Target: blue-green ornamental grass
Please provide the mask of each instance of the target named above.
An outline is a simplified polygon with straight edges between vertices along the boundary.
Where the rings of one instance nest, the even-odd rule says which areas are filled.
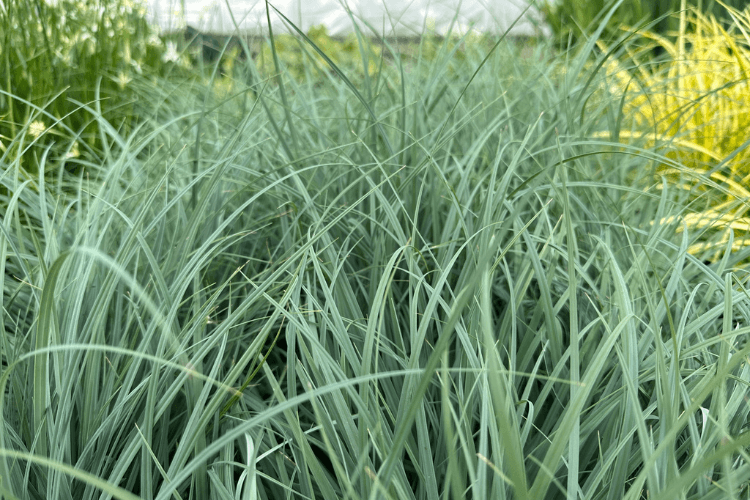
[[[447,40],[426,60],[418,41],[407,59],[388,42],[377,52],[362,46],[362,77],[316,55],[304,75],[291,75],[276,56],[273,71],[258,72],[250,59],[230,79],[219,71],[193,76],[132,75],[134,127],[122,128],[95,101],[81,110],[99,129],[102,140],[61,163],[48,146],[57,135],[71,136],[64,120],[32,131],[33,118],[49,111],[38,105],[0,152],[0,265],[4,279],[0,319],[0,495],[12,499],[622,499],[747,499],[750,479],[748,412],[750,305],[746,248],[732,252],[732,240],[716,261],[687,251],[699,238],[680,218],[701,210],[701,196],[675,188],[680,179],[658,177],[662,164],[701,178],[673,161],[664,149],[601,140],[621,127],[622,99],[600,97],[606,59],[619,55],[595,50],[596,36],[560,54],[543,41],[523,50],[514,40],[500,39],[494,49]],[[33,153],[41,166],[30,176],[23,165]],[[318,49],[300,36],[300,45],[312,56]],[[361,25],[363,45],[373,33]]]

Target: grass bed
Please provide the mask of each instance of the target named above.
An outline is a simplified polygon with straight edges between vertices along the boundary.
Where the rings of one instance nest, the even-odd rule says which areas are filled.
[[[750,477],[747,391],[750,318],[746,248],[734,248],[731,230],[717,260],[706,260],[687,251],[701,238],[684,219],[702,208],[676,177],[659,177],[663,164],[689,174],[670,154],[647,143],[615,141],[623,99],[602,97],[607,59],[623,56],[624,47],[599,54],[594,39],[549,59],[550,47],[540,44],[533,55],[504,39],[490,52],[477,43],[456,57],[449,39],[427,60],[362,49],[361,79],[311,56],[304,76],[287,72],[277,56],[270,75],[248,61],[232,82],[219,74],[179,80],[132,77],[134,128],[122,131],[94,105],[83,109],[101,132],[98,146],[77,157],[54,156],[43,146],[57,128],[14,137],[0,159],[0,265],[3,269],[0,396],[0,494],[10,498],[276,499],[601,498],[745,498]],[[33,175],[23,167],[30,154],[40,163]]]

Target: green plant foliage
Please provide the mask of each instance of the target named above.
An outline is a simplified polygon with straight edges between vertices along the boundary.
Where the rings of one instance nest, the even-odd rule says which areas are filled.
[[[368,42],[361,45],[353,33],[342,39],[334,38],[329,35],[325,26],[319,25],[310,28],[307,34],[309,39],[331,58],[336,65],[357,75],[364,75],[364,61],[367,60],[367,71],[371,74],[377,71],[382,52],[381,48]],[[289,34],[282,34],[274,37],[273,42],[280,62],[289,74],[296,79],[307,77],[318,78],[317,71],[330,71],[324,60],[296,37]],[[266,75],[275,73],[275,66],[270,45],[264,44],[256,58],[258,70],[261,74]],[[314,74],[307,74],[311,69]]]
[[[592,0],[588,1],[568,0],[551,0],[542,5],[541,10],[556,36],[565,44],[571,38],[575,43],[584,33],[589,37],[608,11],[616,4],[621,3],[603,31],[602,41],[622,36],[622,27],[649,26],[651,30],[661,35],[667,35],[673,33],[679,28],[677,19],[669,14],[677,12],[682,8],[681,0],[621,0]],[[721,3],[741,10],[746,5],[745,0],[729,0],[722,2],[715,0],[691,0],[686,7],[693,7],[706,14],[721,14]]]
[[[732,235],[704,234],[679,219],[704,208],[694,193],[725,193],[709,176],[686,191],[684,177],[657,174],[664,165],[691,174],[681,158],[647,139],[622,141],[628,100],[606,90],[616,81],[608,63],[625,60],[640,44],[596,47],[597,38],[561,54],[552,43],[524,48],[505,38],[490,46],[426,38],[402,54],[390,40],[382,42],[377,72],[356,68],[297,31],[293,43],[305,48],[302,68],[282,62],[260,72],[252,59],[234,61],[233,78],[221,76],[222,60],[188,78],[135,78],[129,83],[139,127],[120,127],[116,115],[94,106],[80,111],[100,127],[100,150],[71,160],[86,170],[46,169],[47,156],[39,155],[40,175],[26,176],[27,138],[69,133],[64,122],[36,124],[30,115],[0,156],[0,248],[0,496],[25,500],[170,499],[533,500],[691,500],[744,498],[750,485],[749,367],[750,341],[749,247],[734,248]],[[722,243],[714,263],[689,249],[704,241]]]
[[[429,64],[442,57],[444,64],[453,66],[490,49],[494,43],[493,37],[472,31],[461,37],[455,34],[445,37],[429,34],[416,38],[388,41],[363,37],[359,39],[353,34],[340,38],[330,36],[325,25],[311,27],[306,35],[310,42],[321,49],[339,68],[356,78],[364,78],[364,62],[367,61],[367,73],[372,76],[379,71],[388,70],[383,63],[384,58],[392,62],[395,55],[409,68],[416,64]],[[286,72],[297,80],[305,78],[315,80],[320,78],[320,72],[331,74],[331,69],[320,55],[298,37],[286,34],[274,36],[273,43],[279,60]],[[255,58],[257,70],[262,75],[271,75],[276,72],[270,44],[263,44]],[[232,61],[235,57],[231,56],[226,58],[230,69],[236,65]],[[392,53],[388,47],[397,51]],[[237,54],[235,46],[232,51]]]
[[[619,61],[613,58],[607,65],[610,75],[607,92],[624,100],[621,139],[640,141],[648,138],[649,143],[670,150],[666,155],[677,161],[679,166],[670,164],[659,170],[659,175],[672,175],[682,189],[694,192],[697,198],[708,202],[709,207],[683,216],[683,220],[693,228],[705,231],[720,231],[723,237],[712,242],[712,246],[723,249],[730,240],[730,232],[737,232],[732,247],[738,250],[749,243],[750,219],[747,215],[750,208],[750,135],[750,96],[748,85],[750,74],[750,10],[738,11],[727,7],[726,16],[733,21],[726,30],[715,17],[691,10],[683,13],[680,31],[675,42],[651,32],[637,34],[638,51],[629,51]],[[643,64],[643,53],[657,46],[667,55],[659,61]],[[707,244],[697,243],[690,250],[694,253],[703,253]],[[720,190],[705,187],[707,179],[719,186]],[[695,176],[684,175],[692,170]]]
[[[100,127],[91,114],[81,110],[85,105],[100,110],[119,127],[132,127],[134,120],[133,108],[121,107],[135,97],[130,91],[130,82],[162,65],[163,42],[145,20],[145,6],[131,0],[95,0],[12,1],[0,5],[0,89],[0,142],[22,147],[35,140],[36,144],[23,167],[32,174],[36,171],[42,151],[51,144],[50,158],[77,154],[87,148],[99,148]],[[66,127],[54,127],[55,132],[42,137],[43,132],[59,121]],[[28,136],[26,140],[15,141],[18,135]]]

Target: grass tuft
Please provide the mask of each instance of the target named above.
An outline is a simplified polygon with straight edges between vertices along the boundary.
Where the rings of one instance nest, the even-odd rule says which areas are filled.
[[[644,135],[635,141],[635,101],[607,89],[636,48],[638,37],[627,35],[602,52],[593,39],[559,53],[549,42],[525,47],[511,39],[421,41],[402,55],[388,39],[376,50],[359,36],[360,68],[341,66],[312,35],[295,32],[307,53],[303,78],[269,36],[274,73],[251,58],[222,71],[229,44],[214,67],[134,76],[129,85],[137,99],[77,101],[76,112],[97,128],[96,145],[56,113],[53,101],[27,101],[30,111],[0,152],[0,264],[4,281],[0,304],[0,493],[12,499],[346,498],[350,499],[541,498],[743,498],[750,482],[746,389],[750,376],[750,301],[747,266],[750,252],[731,231],[712,250],[712,260],[693,250],[708,237],[689,217],[714,209],[722,198],[735,192],[721,177],[740,156],[716,150],[722,169],[701,173],[678,142],[694,132],[686,122],[660,132],[671,148]],[[655,88],[642,83],[631,95],[659,101]],[[123,127],[111,110],[129,107],[133,126]],[[60,138],[71,157],[61,159],[52,138]],[[33,153],[40,168],[32,176],[25,164]]]

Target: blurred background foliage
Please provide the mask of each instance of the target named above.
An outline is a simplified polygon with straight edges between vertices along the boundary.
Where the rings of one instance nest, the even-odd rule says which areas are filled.
[[[343,39],[331,37],[324,25],[312,26],[306,35],[310,41],[320,48],[340,68],[354,71],[359,75],[363,75],[365,60],[367,64],[367,71],[371,74],[378,70],[378,60],[382,55],[381,47],[374,44],[361,45],[353,33]],[[309,59],[315,62],[314,66],[320,70],[326,72],[330,70],[326,62],[297,37],[287,34],[282,34],[274,36],[275,48],[279,59],[291,76],[298,78],[304,78],[311,65],[306,63],[305,59]],[[275,73],[273,57],[270,45],[264,43],[256,57],[256,64],[260,74],[270,74]]]
[[[617,0],[556,0],[547,2],[540,6],[555,35],[565,47],[569,40],[576,42],[583,34],[590,35],[597,29],[610,9],[616,4]],[[674,35],[679,28],[679,18],[668,14],[679,12],[681,8],[681,0],[623,0],[605,27],[601,37],[603,40],[621,37],[623,27],[645,26],[655,22],[648,29],[661,35]],[[687,7],[693,8],[706,15],[714,15],[725,20],[723,4],[738,9],[744,9],[748,0],[698,0],[688,2]]]
[[[30,155],[25,155],[31,177],[37,170],[40,158],[49,147],[44,168],[51,168],[67,159],[96,155],[102,149],[100,123],[84,106],[96,110],[124,136],[137,124],[143,113],[137,107],[139,82],[151,82],[166,76],[193,74],[195,78],[211,79],[215,61],[204,61],[208,37],[196,32],[160,34],[146,22],[145,3],[131,0],[27,0],[0,3],[0,155],[11,144],[18,149],[34,144]],[[714,57],[715,64],[695,66],[691,74],[712,73],[712,79],[667,77],[672,102],[649,110],[634,97],[626,111],[660,122],[659,135],[676,130],[678,123],[664,124],[686,98],[696,100],[695,92],[712,92],[712,82],[723,86],[743,75],[746,40],[723,6],[744,7],[744,0],[699,0],[686,6],[696,10],[686,28],[690,33],[705,33],[687,41],[690,57]],[[307,32],[309,40],[325,52],[345,73],[357,79],[378,74],[384,68],[383,59],[399,57],[405,71],[444,56],[446,65],[461,61],[474,48],[486,50],[493,44],[492,37],[475,34],[445,39],[428,34],[417,40],[380,42],[356,37],[340,38],[330,36],[325,27],[317,26]],[[654,54],[662,54],[664,60],[675,61],[675,45],[679,30],[679,15],[665,15],[680,10],[681,0],[622,0],[603,31],[600,48],[614,37],[621,37],[630,26],[651,24],[647,33],[637,39],[645,47],[619,66],[617,80],[630,79],[636,67],[645,88],[660,92],[655,83],[671,70],[650,65]],[[217,54],[221,69],[212,87],[224,96],[240,91],[256,79],[247,77],[249,69],[273,86],[276,68],[268,39],[259,39],[244,47],[235,40],[213,37],[211,50]],[[557,0],[542,8],[562,45],[594,32],[616,2],[608,0]],[[743,102],[743,86],[730,86],[712,96],[723,101],[718,104],[709,99],[700,99],[702,111],[689,116],[716,124],[720,112],[723,117],[713,131],[714,143],[703,145],[720,157],[731,152],[745,137],[736,131],[744,127],[744,114],[728,111]],[[325,61],[298,36],[281,34],[274,37],[274,45],[282,70],[291,78],[328,78],[333,74]],[[692,94],[674,98],[681,89]],[[746,172],[737,181],[748,182]]]
[[[127,104],[137,98],[128,90],[134,78],[163,69],[164,44],[156,31],[147,23],[145,3],[132,0],[59,0],[55,2],[34,0],[0,2],[0,139],[0,154],[8,144],[24,149],[30,142],[43,147],[31,149],[37,158],[24,167],[32,174],[37,168],[39,155],[49,146],[48,159],[71,157],[93,152],[100,148],[99,124],[83,106],[95,109],[125,132],[132,126],[136,115]],[[22,134],[27,140],[13,140]]]

